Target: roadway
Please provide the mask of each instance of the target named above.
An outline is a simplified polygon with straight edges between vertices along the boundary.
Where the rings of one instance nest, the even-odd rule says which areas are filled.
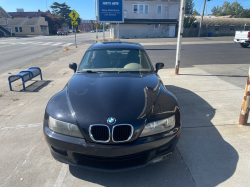
[[[64,49],[66,47],[75,45],[75,36],[76,35],[72,34],[67,36],[59,36],[55,35],[51,36],[24,37],[0,38],[0,73],[8,71],[12,69],[23,68],[21,67],[27,66],[42,59],[54,54],[55,53]],[[95,33],[83,33],[81,34],[77,34],[77,44],[82,45],[86,44],[89,45],[94,43],[96,37]],[[98,34],[101,35],[103,34]]]

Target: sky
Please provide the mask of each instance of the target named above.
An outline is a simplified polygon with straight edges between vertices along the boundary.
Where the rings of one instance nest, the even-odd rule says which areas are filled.
[[[42,12],[47,10],[46,5],[46,1],[47,1],[47,5],[50,10],[49,6],[54,2],[62,3],[65,2],[72,8],[70,9],[75,9],[80,15],[81,18],[85,20],[89,20],[90,19],[94,20],[95,18],[95,0],[4,0],[0,0],[0,6],[1,6],[8,12],[16,12],[17,7],[18,8],[24,8],[24,11],[38,11],[39,8]],[[223,4],[224,0],[212,0],[208,2],[207,3],[207,14],[211,13],[211,9],[215,6],[219,5],[220,6]],[[196,10],[201,13],[202,12],[204,0],[194,0]],[[238,0],[239,4],[240,2],[244,8],[250,8],[250,0]],[[236,0],[226,0],[232,3]]]

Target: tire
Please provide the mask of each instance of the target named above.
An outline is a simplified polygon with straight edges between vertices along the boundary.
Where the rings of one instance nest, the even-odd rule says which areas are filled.
[[[250,44],[243,43],[239,44],[242,46],[240,47],[247,48]]]

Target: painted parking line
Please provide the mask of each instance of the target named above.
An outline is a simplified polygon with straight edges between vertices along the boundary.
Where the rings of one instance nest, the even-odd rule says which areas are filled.
[[[66,164],[62,164],[62,167],[56,181],[55,180],[54,187],[61,187],[66,175],[68,170],[68,166]]]
[[[39,44],[42,45],[49,45],[53,43],[54,42],[46,42],[48,43]]]
[[[54,46],[61,45],[63,43],[54,43],[56,44],[51,44]]]
[[[64,45],[63,46],[67,47],[65,46],[69,46],[73,44],[74,43],[68,43]]]
[[[1,47],[12,46],[10,45],[2,45],[4,46],[0,46]]]

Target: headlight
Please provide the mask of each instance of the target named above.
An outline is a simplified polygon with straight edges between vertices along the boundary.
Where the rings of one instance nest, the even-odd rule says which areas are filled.
[[[175,124],[175,115],[174,115],[169,118],[153,122],[146,124],[140,136],[141,137],[147,136],[160,133],[170,130],[173,128],[174,128]]]
[[[83,137],[78,127],[74,124],[63,122],[55,119],[51,117],[49,117],[49,119],[48,123],[49,127],[51,130],[56,132],[62,134],[75,137],[83,138]]]

